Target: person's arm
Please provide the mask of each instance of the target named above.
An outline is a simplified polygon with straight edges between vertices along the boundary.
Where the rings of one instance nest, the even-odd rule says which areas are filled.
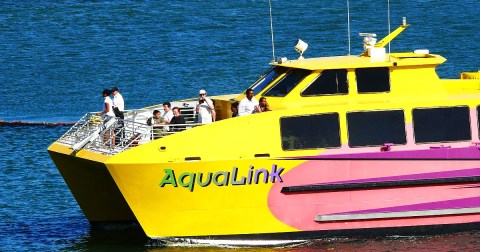
[[[216,109],[215,108],[213,104],[213,101],[211,99],[207,98],[206,97],[205,102],[206,102],[208,107],[212,110]]]
[[[164,120],[166,124],[170,124],[173,117],[173,112],[172,114],[168,113],[166,113],[165,116]]]
[[[105,108],[102,112],[96,114],[99,115],[100,115],[108,113],[110,110],[110,108],[109,103],[105,102],[104,104]]]
[[[254,111],[252,112],[257,113],[261,113],[262,111],[258,102],[256,100],[254,107]]]
[[[212,122],[215,122],[216,120],[216,112],[213,108],[212,110]]]
[[[243,99],[239,104],[238,109],[238,116],[242,116],[246,115],[245,109],[246,111],[246,106],[244,102],[243,103]]]

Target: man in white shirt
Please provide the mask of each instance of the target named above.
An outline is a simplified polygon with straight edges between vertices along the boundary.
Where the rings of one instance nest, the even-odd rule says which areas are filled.
[[[111,90],[113,96],[112,103],[112,108],[114,112],[116,117],[122,119],[120,120],[119,120],[117,125],[115,129],[114,130],[115,136],[115,140],[114,145],[115,143],[119,144],[121,142],[125,135],[125,133],[123,129],[124,125],[124,120],[123,122],[124,116],[123,112],[125,109],[124,100],[122,95],[119,93],[119,89],[117,87],[113,87]]]
[[[211,99],[207,98],[207,94],[205,90],[204,91],[203,89],[199,91],[199,103],[196,108],[196,112],[198,113],[198,123],[207,124],[215,121],[215,110],[213,102]]]
[[[123,96],[119,93],[119,89],[117,87],[113,87],[111,91],[112,91],[113,99],[113,106],[118,108],[119,110],[119,111],[123,112],[125,109],[124,101]]]
[[[253,90],[250,88],[245,91],[246,96],[245,98],[241,100],[238,109],[238,116],[242,116],[249,115],[253,113],[257,113],[261,112],[259,105],[259,102],[254,98],[254,94]]]
[[[169,102],[164,102],[163,104],[164,112],[162,116],[166,124],[170,124],[170,122],[174,116],[172,111],[171,108],[171,103]],[[169,127],[167,125],[165,128],[166,131],[169,131]]]

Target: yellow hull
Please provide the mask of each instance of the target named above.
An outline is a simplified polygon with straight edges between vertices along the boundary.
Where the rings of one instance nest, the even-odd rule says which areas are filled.
[[[257,185],[252,178],[250,184],[247,177],[250,171],[255,169],[249,169],[253,161],[256,167],[271,171],[272,161],[267,159],[261,161],[257,160],[206,162],[194,162],[151,164],[107,164],[108,168],[124,196],[129,203],[146,234],[151,238],[233,235],[244,234],[259,234],[293,232],[298,230],[283,223],[273,216],[268,205],[268,196],[273,184],[268,177],[268,183],[263,182],[264,176],[260,177]],[[206,182],[209,171],[213,174],[212,182],[207,185],[201,186],[197,181],[202,172],[201,182]],[[231,185],[234,180],[241,184],[241,177],[245,177],[245,184],[237,185]],[[234,167],[238,168],[236,172],[232,171]],[[218,172],[223,174],[215,177]],[[191,183],[193,177],[196,183]],[[172,173],[175,177],[176,185],[173,178]]]
[[[132,212],[106,168],[104,162],[109,156],[92,153],[87,151],[82,151],[76,154],[72,149],[58,143],[54,143],[47,149],[51,157],[86,217],[91,223],[102,222],[137,222]]]

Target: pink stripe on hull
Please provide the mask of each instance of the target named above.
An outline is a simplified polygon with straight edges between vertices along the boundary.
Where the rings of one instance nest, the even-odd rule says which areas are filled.
[[[472,176],[480,176],[479,160],[473,160],[397,160],[310,160],[290,170],[282,175],[283,183],[275,183],[268,196],[268,204],[273,215],[286,224],[300,230],[326,230],[423,225],[465,223],[480,221],[479,214],[443,216],[445,217],[424,217],[378,220],[345,221],[325,223],[314,222],[315,216],[343,213],[369,213],[391,211],[429,210],[449,208],[476,207],[480,205],[480,189],[466,184],[452,185],[420,186],[367,190],[293,193],[285,194],[280,192],[282,187],[315,184],[350,183],[372,181],[390,181],[410,179],[419,179]]]

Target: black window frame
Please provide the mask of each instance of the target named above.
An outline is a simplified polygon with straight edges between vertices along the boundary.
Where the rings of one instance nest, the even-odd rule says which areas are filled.
[[[373,67],[371,68],[356,68],[355,71],[356,80],[357,88],[357,92],[360,94],[385,93],[391,92],[391,86],[390,69],[387,67]],[[375,74],[375,71],[379,71],[381,70],[385,72],[383,73],[387,73],[387,76],[380,76],[379,74]],[[382,81],[387,81],[387,86],[384,83],[380,84],[377,83]],[[387,88],[380,90],[374,90],[380,87]]]
[[[472,141],[472,136],[473,138],[471,126],[470,110],[469,106],[465,105],[459,105],[457,106],[449,106],[427,107],[420,107],[412,109],[412,118],[413,136],[415,144],[423,144],[442,143],[446,143],[463,142]],[[421,126],[418,126],[420,122],[418,122],[415,113],[417,111],[435,110],[442,109],[457,109],[461,108],[466,109],[466,114],[464,114],[468,116],[468,122],[466,125],[462,125],[468,130],[468,138],[464,139],[458,139],[452,140],[450,139],[430,141],[425,140],[423,141],[419,141],[417,140],[419,132],[415,131]],[[459,114],[457,110],[453,115],[448,115],[444,116],[446,120],[439,120],[442,122],[435,122],[424,130],[426,132],[439,132],[439,129],[432,126],[434,125],[437,127],[443,123],[453,123],[455,119],[453,116],[458,116]],[[442,129],[448,132],[459,132],[458,125],[452,125],[448,128],[456,128],[454,130]],[[421,136],[424,138],[426,136]]]
[[[297,68],[293,68],[289,71],[271,87],[261,95],[271,97],[284,97],[288,95],[291,91],[297,87],[299,83],[300,83],[313,72],[312,70]],[[273,90],[279,89],[284,87],[290,83],[291,82],[283,82],[289,80],[289,78],[294,78],[293,74],[298,74],[296,73],[301,74],[300,78],[295,81],[297,82],[290,86],[286,86],[288,90],[284,90],[287,92],[281,93],[279,91],[279,95],[275,95],[269,94],[269,92],[273,92]]]
[[[281,144],[282,150],[287,151],[305,150],[318,149],[337,149],[341,148],[342,144],[341,135],[340,114],[337,112],[331,112],[327,113],[323,113],[303,115],[280,117],[279,121],[280,129],[280,134]],[[289,137],[296,136],[292,134],[290,135],[284,134],[284,130],[291,130],[289,129],[285,129],[285,124],[281,122],[284,120],[296,119],[299,120],[305,118],[321,117],[323,116],[337,116],[334,118],[329,118],[323,119],[326,121],[334,119],[336,123],[330,131],[315,129],[316,132],[320,132],[324,133],[324,136],[330,137],[334,140],[331,142],[325,142],[329,144],[324,146],[323,147],[319,145],[314,147],[298,147],[286,148],[284,138],[285,140],[285,135]],[[313,127],[314,124],[310,123],[305,123],[291,122],[295,125],[300,125]],[[306,133],[305,129],[294,128],[294,130],[299,130],[295,132],[301,132]],[[336,132],[336,135],[332,135],[331,132]],[[303,139],[309,138],[310,141],[312,139],[307,136]],[[317,134],[317,136],[321,136]]]
[[[396,145],[406,145],[408,141],[407,137],[406,124],[406,118],[404,109],[388,109],[384,110],[370,110],[354,111],[350,111],[346,113],[346,119],[348,142],[348,146],[351,148],[357,148],[372,147],[383,146],[390,143]],[[384,140],[378,143],[366,143],[358,144],[353,141],[357,141],[357,134],[360,136],[366,136],[369,140],[374,138],[371,133],[380,132],[370,123],[375,122],[371,119],[364,121],[369,123],[369,125],[364,125],[358,122],[356,118],[351,118],[351,116],[356,116],[360,114],[382,115],[378,113],[384,113],[387,112],[391,112],[400,113],[402,116],[403,127],[393,128],[392,127],[389,129],[398,130],[403,129],[400,141],[390,140]],[[361,127],[362,125],[365,129],[372,130],[372,132],[366,132],[360,129],[360,134],[355,132],[359,130],[355,127]],[[387,121],[383,119],[378,122],[384,122]],[[393,134],[391,136],[399,137]],[[394,123],[394,126],[399,125]],[[390,133],[395,133],[391,131]]]
[[[349,91],[348,69],[326,69],[321,71],[316,78],[303,90],[302,91],[300,95],[303,97],[330,96],[333,95],[348,95]],[[346,88],[346,92],[340,91],[327,93],[327,92],[323,93],[319,92],[318,93],[306,94],[304,93],[306,92],[310,89],[316,88],[318,90],[316,86],[322,83],[323,82],[317,83],[317,81],[321,81],[324,76],[324,74],[329,74],[333,72],[337,73],[336,74],[336,84],[337,90],[341,89]],[[339,71],[344,72],[345,76],[345,84],[343,84],[339,85],[338,80]],[[345,85],[345,87],[342,86]]]
[[[288,72],[289,68],[281,66],[274,66],[270,68],[259,78],[248,88],[250,88],[254,91],[254,95],[260,93],[280,76],[285,73]],[[267,78],[271,73],[275,73],[274,75],[268,78],[268,80],[267,79]],[[277,70],[279,71],[277,73],[276,69]],[[266,80],[268,81],[264,82]]]

